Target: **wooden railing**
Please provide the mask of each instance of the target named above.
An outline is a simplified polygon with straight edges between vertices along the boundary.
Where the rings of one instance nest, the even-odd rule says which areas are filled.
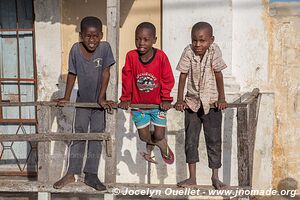
[[[113,144],[110,137],[110,133],[88,133],[90,134],[80,133],[73,134],[67,133],[55,133],[51,132],[50,108],[58,106],[56,102],[40,102],[8,103],[1,103],[0,106],[36,106],[38,122],[37,134],[0,134],[0,142],[11,141],[33,141],[38,142],[38,177],[37,182],[28,184],[28,182],[20,182],[20,186],[15,180],[12,182],[4,182],[0,179],[0,192],[9,191],[22,192],[30,190],[32,192],[91,192],[91,190],[68,188],[56,191],[48,181],[49,177],[51,174],[49,167],[49,142],[52,141],[77,140],[101,140],[106,142],[106,156],[112,156],[111,152],[116,148]],[[251,188],[252,184],[253,164],[253,159],[255,139],[257,121],[258,117],[258,111],[261,95],[257,88],[251,92],[244,94],[232,103],[227,104],[229,108],[237,108],[237,120],[238,170],[238,179],[239,187]],[[74,107],[95,108],[99,108],[99,105],[95,103],[65,103],[63,107]],[[133,188],[140,188],[145,186],[141,184],[126,184],[106,183],[112,187],[124,188],[124,185]],[[131,106],[131,108],[157,108],[159,105],[150,105],[136,104]],[[115,177],[108,177],[115,174],[105,170],[105,180],[115,180]],[[104,163],[114,167],[117,164],[115,159],[108,159],[113,163]],[[161,185],[158,187],[162,188],[165,186]]]

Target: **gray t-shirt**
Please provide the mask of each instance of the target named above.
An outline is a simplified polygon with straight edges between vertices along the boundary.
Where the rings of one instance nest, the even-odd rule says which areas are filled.
[[[112,66],[115,62],[110,46],[108,42],[100,42],[91,59],[88,60],[84,58],[80,51],[80,43],[75,43],[72,47],[69,54],[69,67],[68,71],[72,73],[77,75],[78,85],[77,102],[97,102],[100,92],[101,85],[102,79],[102,72],[104,68]]]

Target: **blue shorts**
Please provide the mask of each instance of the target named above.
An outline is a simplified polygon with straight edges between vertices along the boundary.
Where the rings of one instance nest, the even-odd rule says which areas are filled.
[[[167,121],[166,116],[167,112],[159,109],[154,109],[144,110],[138,109],[140,110],[131,110],[132,119],[135,124],[137,128],[137,129],[141,129],[149,125],[150,125],[150,121],[154,126],[166,127]]]

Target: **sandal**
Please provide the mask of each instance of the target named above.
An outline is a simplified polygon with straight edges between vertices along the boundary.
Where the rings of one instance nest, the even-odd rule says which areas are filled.
[[[153,158],[156,156],[152,156],[151,158],[151,155],[147,153],[143,152],[145,153],[141,153],[141,154],[145,160],[151,163],[158,164]]]
[[[165,163],[168,164],[173,164],[175,159],[174,158],[174,154],[168,145],[167,150],[167,155],[165,155],[161,152],[162,157]]]

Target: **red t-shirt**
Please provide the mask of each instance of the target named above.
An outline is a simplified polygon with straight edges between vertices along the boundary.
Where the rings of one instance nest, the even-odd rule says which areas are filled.
[[[158,49],[154,49],[154,55],[147,63],[143,63],[140,59],[137,50],[132,50],[127,53],[125,65],[122,70],[122,95],[120,98],[121,101],[129,101],[133,104],[160,104],[162,100],[167,100],[171,101],[174,99],[170,95],[172,89],[174,85],[174,78],[170,63],[165,53]]]

